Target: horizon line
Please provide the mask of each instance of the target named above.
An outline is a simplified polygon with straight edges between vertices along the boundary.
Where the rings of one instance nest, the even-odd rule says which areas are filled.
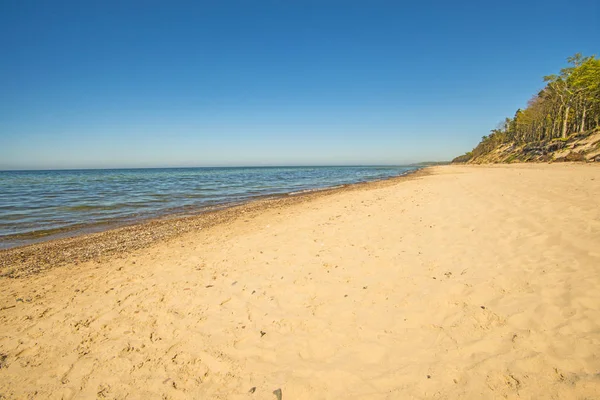
[[[349,167],[399,167],[416,166],[433,163],[448,163],[451,161],[422,161],[403,164],[333,164],[329,165],[317,164],[266,165],[225,165],[203,166],[181,166],[149,167],[103,167],[59,168],[52,168],[0,169],[0,172],[34,172],[57,171],[83,171],[106,170],[117,170],[174,169],[227,168],[306,168]]]

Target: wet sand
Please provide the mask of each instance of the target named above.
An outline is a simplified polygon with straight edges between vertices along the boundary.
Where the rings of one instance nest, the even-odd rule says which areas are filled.
[[[154,222],[93,235],[0,252],[0,398],[168,398],[275,399],[278,388],[287,399],[506,398],[595,398],[600,391],[600,166],[580,164],[434,167],[408,178],[354,186],[325,193],[255,203],[203,216]]]

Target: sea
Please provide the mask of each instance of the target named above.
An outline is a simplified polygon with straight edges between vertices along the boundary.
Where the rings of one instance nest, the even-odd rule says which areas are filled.
[[[350,166],[328,167],[221,167],[193,168],[56,170],[38,171],[0,171],[0,249],[14,247],[47,240],[107,229],[113,227],[166,216],[190,215],[266,197],[287,196],[351,184],[384,179],[404,175],[419,168],[414,166]]]

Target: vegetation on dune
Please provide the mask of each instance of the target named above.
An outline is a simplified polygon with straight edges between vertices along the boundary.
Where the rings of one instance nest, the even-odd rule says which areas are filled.
[[[568,58],[569,66],[561,70],[559,74],[544,77],[545,87],[530,99],[526,108],[517,110],[513,118],[507,118],[487,136],[483,136],[481,141],[472,151],[453,159],[455,163],[474,162],[487,162],[482,157],[502,147],[504,152],[508,150],[530,150],[534,148],[538,151],[546,154],[566,147],[559,144],[555,146],[547,146],[551,142],[567,142],[575,136],[581,137],[591,134],[600,129],[600,60],[594,56],[584,57],[580,53]],[[527,157],[516,157],[521,161],[528,161]]]

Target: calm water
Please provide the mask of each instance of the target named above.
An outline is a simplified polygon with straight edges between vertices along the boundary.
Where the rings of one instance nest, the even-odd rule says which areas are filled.
[[[0,248],[6,248],[85,230],[95,229],[169,214],[181,214],[201,211],[209,207],[242,202],[261,196],[286,194],[396,176],[412,171],[415,167],[303,167],[142,169],[102,170],[36,171],[0,171]]]

